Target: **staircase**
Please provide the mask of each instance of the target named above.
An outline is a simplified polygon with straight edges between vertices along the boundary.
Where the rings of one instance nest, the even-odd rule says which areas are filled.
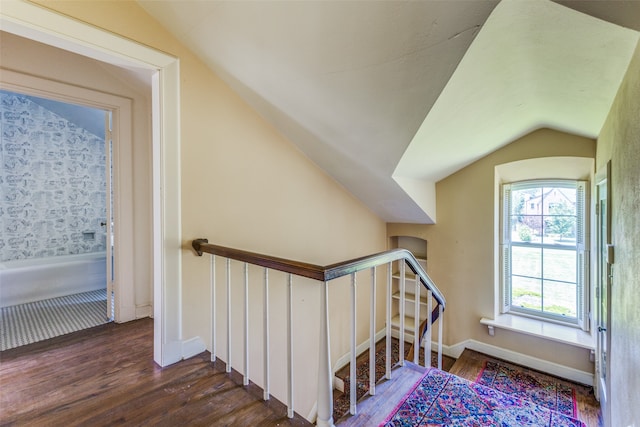
[[[432,339],[432,324],[438,323],[437,366],[442,367],[442,324],[445,299],[411,252],[404,249],[396,249],[327,266],[320,266],[209,244],[206,239],[197,239],[191,243],[199,255],[210,253],[211,315],[211,360],[223,364],[228,375],[235,370],[240,375],[244,386],[254,384],[261,389],[266,402],[273,396],[286,404],[287,417],[293,418],[296,413],[319,426],[333,426],[338,415],[333,413],[333,370],[331,364],[331,346],[345,330],[349,332],[349,377],[356,378],[356,357],[359,349],[368,348],[363,357],[369,357],[369,367],[362,372],[367,396],[359,398],[357,381],[349,381],[345,394],[348,398],[348,415],[340,419],[340,425],[377,425],[395,412],[396,407],[424,375],[447,375],[418,364],[421,344],[430,351]],[[348,306],[348,318],[333,326],[335,333],[330,335],[329,304]],[[405,355],[396,362],[392,359],[392,321],[394,300],[397,304],[398,354]],[[363,334],[356,322],[368,317],[368,340],[358,343]],[[427,299],[416,305],[411,295],[419,295],[424,287]],[[378,296],[384,298],[384,316],[376,314]],[[420,305],[427,305],[422,325],[407,318],[421,319]],[[309,368],[308,359],[318,354],[317,369]],[[343,310],[334,311],[331,320],[336,322]],[[412,344],[410,350],[405,352],[405,334]],[[376,337],[382,334],[383,338],[376,353]],[[462,380],[462,386],[470,389],[477,386]],[[569,420],[576,426],[585,426],[577,420]],[[310,316],[320,316],[316,323],[310,321]],[[376,325],[381,323],[384,329],[376,331]],[[331,282],[333,299],[329,300]],[[358,316],[358,311],[365,311],[365,316]],[[377,361],[384,365],[376,369]],[[430,357],[424,364],[431,365]],[[399,272],[394,280],[393,271]],[[443,406],[446,413],[450,405]]]
[[[210,244],[207,239],[196,239],[191,244],[198,255],[210,254],[210,275],[212,318],[211,331],[211,361],[223,361],[229,374],[233,368],[243,375],[243,384],[255,383],[263,389],[263,399],[268,400],[272,394],[287,405],[287,416],[293,417],[296,412],[320,426],[333,426],[333,373],[330,350],[331,345],[329,303],[329,283],[349,304],[350,361],[351,377],[355,377],[357,347],[364,345],[369,347],[370,366],[375,366],[376,335],[381,333],[375,329],[384,316],[384,351],[385,355],[384,378],[392,379],[391,343],[392,335],[392,303],[397,300],[399,308],[398,337],[400,354],[405,354],[404,333],[409,326],[413,337],[424,337],[424,342],[431,344],[431,324],[438,322],[438,366],[442,366],[442,323],[445,299],[414,255],[406,249],[397,249],[325,266],[321,266]],[[424,322],[423,329],[415,322],[405,324],[405,305],[411,294],[407,289],[407,276],[411,277],[415,296],[425,289],[426,316],[432,322]],[[317,291],[310,291],[310,286],[319,290],[319,298],[308,306],[309,310],[319,310],[318,329],[298,330],[309,323],[307,313],[297,314],[293,303],[294,293],[317,298]],[[357,323],[359,309],[368,313],[369,338],[358,346]],[[319,355],[315,381],[306,363],[293,357],[304,352]],[[349,414],[357,414],[356,382],[349,383]],[[378,387],[374,369],[369,369],[369,394],[375,395]],[[397,262],[400,274],[397,295],[393,296],[393,280],[394,262]],[[376,313],[377,297],[384,297],[385,315]],[[259,326],[251,326],[250,312],[255,317],[256,308],[261,308]],[[283,357],[272,357],[271,352],[285,348]],[[318,346],[316,351],[307,340],[313,336]],[[419,318],[419,305],[413,304],[415,318]],[[402,357],[398,366],[402,366],[406,363]],[[277,286],[273,282],[272,277],[277,277]],[[414,345],[419,348],[419,342],[414,339]],[[413,359],[417,363],[418,351]]]
[[[406,340],[413,343],[416,324],[420,325],[427,318],[428,302],[428,294],[426,289],[416,282],[415,275],[405,271],[404,326],[404,335]],[[392,329],[392,333],[395,338],[399,338],[400,334],[401,321],[400,317],[401,281],[400,270],[403,268],[400,266],[392,276],[395,291],[392,295],[394,306],[398,308],[398,313],[392,317],[391,321]],[[421,266],[426,272],[426,259],[422,258],[415,258]],[[416,295],[419,295],[418,301],[418,305],[416,308]]]
[[[349,387],[352,380],[350,376],[350,366],[348,365],[336,372],[334,383],[341,385],[334,390],[334,419],[337,424],[347,418],[349,413],[349,394],[344,392],[349,390]],[[367,351],[357,357],[356,365],[357,377],[357,383],[356,387],[357,393],[356,400],[360,402],[364,398],[369,394],[369,381],[368,377],[369,361],[369,356]],[[376,397],[380,391],[379,387],[384,378],[385,368],[385,340],[380,340],[376,346]],[[396,372],[401,369],[398,365],[399,359],[399,342],[395,337],[392,341],[392,349],[391,353],[392,361],[392,366],[396,367]],[[455,359],[448,357],[443,357],[443,370],[448,371],[454,366]],[[405,343],[405,360],[410,360],[409,355],[411,353],[412,347],[410,343]],[[431,366],[437,365],[437,353],[431,351]],[[424,361],[424,351],[422,347],[419,352],[418,361]],[[408,366],[412,367],[419,366],[407,361]],[[359,407],[357,411],[361,414],[364,410]],[[397,381],[397,379],[392,372],[393,381]],[[394,397],[397,401],[398,396]]]

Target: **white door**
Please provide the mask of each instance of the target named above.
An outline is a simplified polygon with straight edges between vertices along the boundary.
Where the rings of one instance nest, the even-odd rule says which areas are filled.
[[[114,248],[113,229],[113,188],[112,184],[113,180],[112,156],[113,150],[112,131],[113,127],[112,118],[112,113],[109,111],[105,111],[105,130],[106,186],[106,218],[103,224],[106,230],[106,274],[107,282],[106,286],[107,304],[107,319],[114,321],[114,301],[115,297],[114,288],[114,259],[113,252]]]
[[[596,287],[597,309],[596,325],[597,329],[597,357],[596,370],[598,395],[605,427],[610,425],[610,415],[608,406],[610,394],[610,383],[609,374],[610,364],[609,360],[610,338],[610,306],[611,275],[613,260],[613,248],[611,244],[611,205],[609,201],[610,177],[610,164],[608,164],[605,178],[597,183],[597,243],[598,247],[597,264],[597,283]]]

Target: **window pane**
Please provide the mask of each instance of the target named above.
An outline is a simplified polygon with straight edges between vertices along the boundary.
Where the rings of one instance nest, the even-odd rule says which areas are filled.
[[[541,188],[529,189],[513,190],[511,198],[512,214],[521,215],[542,215],[542,192]]]
[[[572,246],[576,245],[576,216],[569,216],[559,215],[557,216],[544,216],[544,243],[549,244],[563,245]]]
[[[543,188],[544,239],[544,243],[548,244],[571,245],[575,245],[576,229],[576,188],[551,187],[553,188]]]
[[[512,276],[512,306],[520,307],[540,311],[542,310],[542,280],[516,276]]]
[[[576,283],[576,270],[577,266],[576,251],[556,249],[544,249],[543,254],[543,262],[544,268],[543,275],[545,279]]]
[[[516,218],[516,223],[512,229],[512,241],[518,241],[530,243],[541,243],[541,239],[543,230],[542,223],[542,216],[522,215]]]
[[[551,188],[542,188],[543,196],[543,215],[569,215],[576,216],[576,188],[571,188],[553,187]]]
[[[512,251],[511,270],[513,275],[526,276],[538,278],[542,278],[542,248],[528,247],[512,246]]]
[[[544,283],[544,311],[547,312],[575,318],[577,312],[576,291],[576,287],[575,283],[568,283],[545,280]]]

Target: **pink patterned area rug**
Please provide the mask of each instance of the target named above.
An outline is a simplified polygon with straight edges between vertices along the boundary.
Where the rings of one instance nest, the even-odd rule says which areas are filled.
[[[581,421],[531,402],[461,378],[435,368],[430,368],[381,426],[439,426],[482,427],[486,426],[515,427],[525,426],[544,427],[586,427]]]
[[[485,361],[484,367],[476,380],[477,383],[520,398],[529,400],[537,404],[571,417],[577,417],[576,392],[575,388],[561,382],[553,377],[537,372],[503,363],[492,361]]]

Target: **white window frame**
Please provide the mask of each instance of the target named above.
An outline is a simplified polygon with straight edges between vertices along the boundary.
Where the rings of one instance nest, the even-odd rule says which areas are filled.
[[[550,179],[546,180],[530,180],[505,183],[501,186],[501,195],[500,199],[501,209],[500,220],[501,226],[500,255],[501,313],[506,313],[533,318],[545,321],[578,327],[586,331],[589,327],[588,310],[589,287],[588,214],[588,193],[589,185],[588,181],[559,179]],[[512,189],[535,188],[540,187],[557,187],[576,188],[576,211],[577,215],[576,244],[576,314],[576,318],[569,318],[559,315],[512,307],[511,302],[511,250],[512,246],[510,217],[511,211],[511,193]],[[541,243],[540,247],[550,247]]]

